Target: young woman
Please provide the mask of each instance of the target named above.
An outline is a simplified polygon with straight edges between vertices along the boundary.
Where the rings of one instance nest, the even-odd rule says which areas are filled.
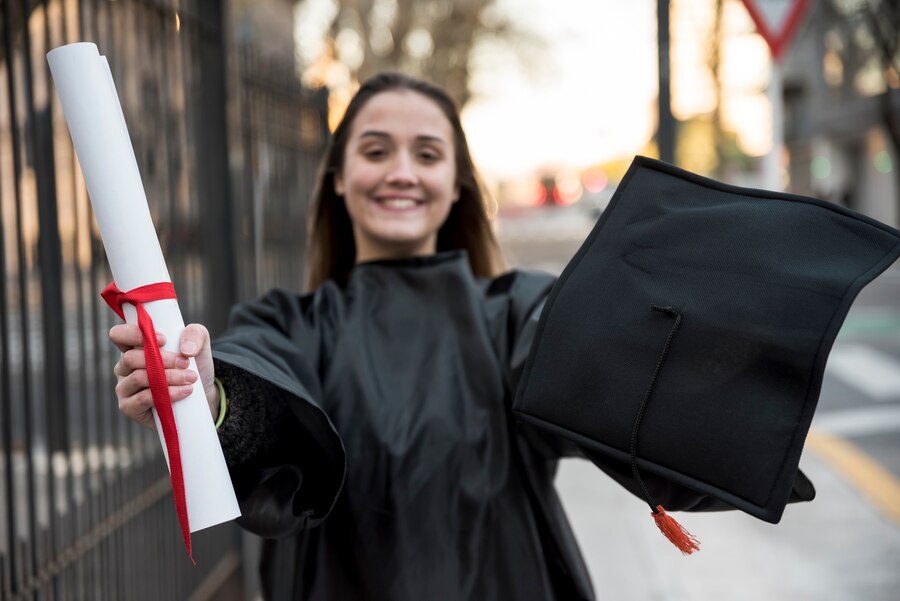
[[[265,598],[281,600],[434,599],[522,600],[593,599],[592,586],[552,484],[558,458],[580,452],[562,440],[515,423],[509,410],[543,302],[553,282],[549,276],[522,272],[500,274],[502,262],[486,216],[485,203],[455,106],[441,89],[399,74],[381,74],[365,83],[350,104],[326,154],[311,214],[310,293],[300,296],[280,289],[234,310],[230,329],[211,345],[204,326],[188,325],[181,338],[181,355],[163,353],[173,400],[185,398],[198,379],[204,386],[242,508],[241,525],[265,538],[261,569]],[[153,428],[149,390],[137,325],[118,325],[109,334],[124,354],[115,369],[120,409],[129,418]],[[696,505],[698,496],[660,487],[658,496],[672,508]],[[220,416],[218,379],[229,401],[226,415]],[[199,374],[187,370],[187,357],[196,357]],[[625,484],[627,477],[601,464]]]

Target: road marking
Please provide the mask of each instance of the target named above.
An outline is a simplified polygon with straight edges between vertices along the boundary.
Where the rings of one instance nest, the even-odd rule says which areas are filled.
[[[832,349],[826,368],[826,373],[837,378],[871,398],[880,401],[900,399],[900,363],[891,356],[864,345],[854,344],[840,344]]]
[[[814,429],[810,431],[806,441],[807,445],[867,498],[875,508],[896,524],[900,526],[900,482],[894,475],[849,441]]]
[[[896,432],[900,432],[900,405],[868,407],[854,409],[833,411],[825,411],[817,413],[813,421],[813,427],[833,435],[846,436],[856,436]]]
[[[840,329],[839,339],[850,336],[883,337],[895,337],[900,327],[900,314],[897,307],[889,306],[870,306],[863,309],[851,311]]]

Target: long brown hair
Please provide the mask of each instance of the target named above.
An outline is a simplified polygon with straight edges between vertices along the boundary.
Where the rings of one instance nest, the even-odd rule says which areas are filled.
[[[337,195],[334,188],[334,176],[342,171],[346,147],[354,119],[365,104],[378,93],[395,90],[410,90],[431,99],[444,113],[453,128],[457,184],[460,192],[458,201],[454,203],[448,217],[437,233],[437,251],[466,249],[473,275],[489,277],[497,275],[505,266],[488,219],[486,203],[488,197],[474,166],[455,103],[444,90],[432,84],[403,74],[390,72],[376,75],[364,82],[349,104],[343,117],[330,139],[318,174],[308,221],[309,231],[309,249],[307,263],[307,285],[309,290],[313,290],[329,279],[344,283],[355,262],[356,252],[351,220],[341,196]]]

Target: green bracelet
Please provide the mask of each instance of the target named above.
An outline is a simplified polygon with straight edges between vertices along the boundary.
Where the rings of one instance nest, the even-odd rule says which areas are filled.
[[[218,429],[224,421],[228,406],[224,387],[222,383],[218,378],[214,378],[214,382],[219,391],[219,414],[215,424],[215,428]]]

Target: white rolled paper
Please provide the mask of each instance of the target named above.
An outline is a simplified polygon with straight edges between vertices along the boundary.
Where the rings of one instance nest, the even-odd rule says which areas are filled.
[[[92,43],[75,43],[51,50],[47,57],[63,110],[84,177],[114,280],[120,290],[126,291],[152,283],[171,281],[149,210],[133,149],[108,64]],[[239,517],[240,512],[202,385],[198,380],[188,398],[173,404],[181,453],[186,501],[190,530],[194,532]],[[157,330],[164,333],[167,341],[163,349],[176,353],[184,324],[177,300],[162,300],[144,304]],[[133,305],[125,304],[123,308],[128,323],[137,324],[137,314]],[[166,450],[159,419],[153,411],[164,454]],[[190,369],[198,370],[192,359]]]

